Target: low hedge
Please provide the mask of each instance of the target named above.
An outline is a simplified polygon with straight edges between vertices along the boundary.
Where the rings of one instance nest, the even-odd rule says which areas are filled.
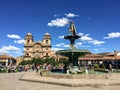
[[[97,68],[93,70],[96,71],[104,72],[108,73],[109,72],[102,68]]]

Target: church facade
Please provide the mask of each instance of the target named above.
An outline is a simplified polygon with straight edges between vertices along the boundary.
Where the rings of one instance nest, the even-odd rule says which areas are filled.
[[[34,39],[32,34],[30,33],[29,33],[25,36],[24,41],[24,54],[23,59],[26,60],[31,60],[33,58],[42,58],[51,57],[55,54],[54,53],[51,48],[52,48],[51,43],[51,38],[49,33],[46,33],[43,38],[42,41],[40,41],[34,42]]]

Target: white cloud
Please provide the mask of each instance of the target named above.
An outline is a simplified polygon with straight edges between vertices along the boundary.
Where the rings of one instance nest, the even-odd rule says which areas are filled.
[[[76,45],[80,46],[84,43],[81,42],[77,42],[79,43],[76,43]]]
[[[88,41],[93,40],[90,36],[89,38],[89,34],[84,34],[86,35],[81,35],[81,38],[80,39],[84,41]]]
[[[23,40],[19,35],[11,34],[7,34],[7,37],[15,39],[19,39],[18,40],[14,40],[14,43],[21,44],[25,43],[24,42],[24,38]]]
[[[59,17],[61,15],[55,14],[54,17]]]
[[[90,47],[90,45],[85,45],[83,46],[83,45],[80,47],[85,47],[86,48]]]
[[[10,53],[10,52],[3,49],[0,49],[0,53]]]
[[[10,53],[10,51],[20,51],[20,48],[14,46],[8,45],[10,46],[3,46],[0,50],[1,53]]]
[[[93,41],[88,41],[88,43],[91,43],[95,45],[100,45],[106,42],[104,41],[92,40]]]
[[[63,48],[56,48],[52,47],[52,50],[56,52],[56,51],[61,50],[63,50]]]
[[[64,46],[62,47],[69,48],[69,45],[62,45]]]
[[[57,47],[69,48],[70,45],[68,44],[63,43],[60,43],[55,45]],[[78,42],[77,44],[76,42],[76,47],[78,47],[82,45],[82,42]]]
[[[64,36],[60,36],[57,38],[62,39],[64,38]]]
[[[55,45],[56,46],[60,47],[66,44],[64,43],[60,43]]]
[[[48,24],[48,26],[52,27],[53,26],[62,27],[66,25],[67,25],[69,20],[68,19],[63,17],[64,18],[58,18],[55,20],[51,20]]]
[[[77,17],[75,16],[79,17],[79,15],[75,15],[74,13],[67,13],[69,14],[64,14],[68,17]]]
[[[83,36],[84,34],[85,33],[80,33],[82,32],[78,33],[79,36]]]
[[[58,44],[54,45],[58,47],[62,47],[66,48],[67,47],[68,49],[69,45],[64,43],[60,43]]]
[[[96,40],[91,37],[90,38],[90,34],[79,33],[77,34],[81,36],[80,40],[84,41],[88,41],[86,42],[96,45],[100,45],[106,42],[104,41],[100,41]]]
[[[50,23],[49,21],[47,25],[51,27],[53,26],[62,27],[63,27],[68,24],[69,20],[68,17],[79,17],[79,15],[75,15],[74,13],[70,13],[66,14],[63,14],[67,17],[57,18],[55,20],[51,20]],[[55,14],[54,17],[60,17],[60,15]]]
[[[14,46],[8,45],[10,46],[3,46],[2,49],[5,50],[20,50],[20,49]]]
[[[24,39],[19,39],[21,40],[14,40],[14,43],[21,44],[22,44],[24,43]]]
[[[108,36],[106,37],[103,38],[106,39],[116,38],[120,37],[120,32],[111,32],[113,33],[108,33]]]
[[[12,53],[16,54],[20,55],[19,56],[23,54],[21,51],[15,51]]]
[[[78,48],[82,46],[84,44],[81,42],[77,42],[76,44],[75,42],[75,47]]]
[[[18,35],[12,34],[7,34],[7,37],[16,39],[20,39],[22,38]]]

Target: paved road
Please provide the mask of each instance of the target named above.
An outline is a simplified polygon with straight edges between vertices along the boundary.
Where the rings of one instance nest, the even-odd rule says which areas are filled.
[[[19,78],[24,72],[20,73],[3,73],[5,74],[0,73],[0,90],[120,90],[120,86],[103,86],[97,87],[99,86],[91,87],[69,87],[56,85],[46,84],[32,82],[22,81],[18,80]]]

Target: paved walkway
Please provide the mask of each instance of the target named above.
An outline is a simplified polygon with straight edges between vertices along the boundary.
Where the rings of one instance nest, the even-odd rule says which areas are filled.
[[[76,87],[91,86],[95,87],[98,86],[110,86],[113,85],[111,86],[120,85],[120,80],[117,79],[117,77],[113,79],[72,79],[60,78],[56,79],[58,78],[46,77],[41,77],[38,73],[32,72],[28,72],[24,74],[20,79],[20,80],[29,81],[42,83],[49,84],[61,85],[65,86]]]
[[[34,78],[32,79],[38,78],[38,80],[42,78],[43,77],[38,76],[35,72],[26,72],[28,73],[22,72],[23,73],[19,72],[21,73],[0,73],[0,90],[118,90],[120,89],[120,85],[114,85],[108,86],[110,85],[104,86],[88,86],[88,85],[81,87],[69,87],[58,85],[49,84],[45,83],[41,83],[29,82],[18,80],[24,73],[24,77],[27,76],[30,78]],[[83,82],[84,83],[86,82],[82,80],[81,79],[81,83]],[[96,80],[93,82],[92,80],[91,83],[94,83]],[[44,79],[46,80],[45,77]]]

